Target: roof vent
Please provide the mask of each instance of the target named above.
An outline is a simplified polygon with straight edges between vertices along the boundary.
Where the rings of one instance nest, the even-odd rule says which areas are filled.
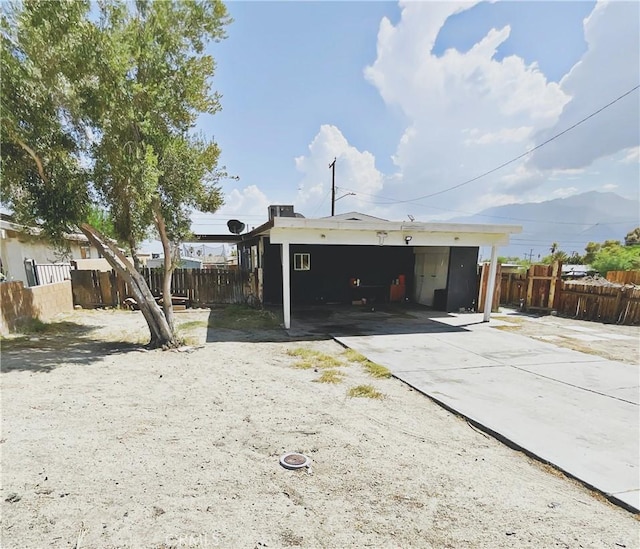
[[[292,205],[271,205],[268,207],[269,221],[276,217],[295,217],[294,206]]]

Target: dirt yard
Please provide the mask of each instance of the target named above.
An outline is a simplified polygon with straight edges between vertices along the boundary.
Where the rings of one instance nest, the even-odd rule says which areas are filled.
[[[639,519],[568,478],[485,435],[395,379],[375,378],[334,340],[290,341],[282,331],[257,322],[249,332],[238,330],[218,310],[178,313],[178,320],[191,346],[180,351],[143,351],[146,329],[140,312],[78,311],[28,336],[2,341],[2,432],[0,442],[2,473],[2,548],[72,547],[77,548],[213,548],[314,547],[553,548],[639,548]],[[290,472],[279,465],[279,457],[288,450],[302,452],[312,459],[311,468]],[[384,394],[382,399],[348,397],[348,390],[363,385]],[[341,362],[326,375],[331,356]],[[311,369],[295,367],[306,360]],[[339,383],[318,382],[321,376]]]

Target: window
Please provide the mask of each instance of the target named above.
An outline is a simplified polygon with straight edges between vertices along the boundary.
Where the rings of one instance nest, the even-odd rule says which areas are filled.
[[[306,271],[310,270],[310,253],[294,253],[294,270],[299,271]]]

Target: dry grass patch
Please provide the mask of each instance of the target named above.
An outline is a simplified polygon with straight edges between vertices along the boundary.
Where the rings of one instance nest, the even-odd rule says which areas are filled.
[[[360,398],[383,399],[384,395],[373,387],[372,385],[358,385],[348,390],[348,396],[356,398]]]
[[[344,378],[344,374],[335,369],[331,368],[322,371],[322,373],[319,378],[316,379],[315,382],[326,383],[331,383],[336,384],[342,382]]]
[[[245,331],[251,330],[260,329],[268,330],[280,328],[281,320],[273,313],[265,309],[257,309],[244,305],[230,305],[217,312],[209,323],[209,327]]]
[[[195,329],[204,328],[208,328],[208,322],[203,320],[195,320],[193,321],[188,321],[178,324],[177,328],[182,331],[187,331]]]
[[[350,361],[360,363],[367,372],[370,375],[375,378],[388,378],[392,375],[389,369],[379,364],[372,362],[360,353],[352,349],[348,349],[342,354]]]
[[[305,369],[318,368],[323,369],[339,367],[345,365],[343,362],[332,356],[319,351],[303,348],[287,349],[287,355],[302,359],[294,364],[294,368]]]
[[[496,326],[492,327],[493,329],[502,330],[500,331],[514,332],[518,331],[521,329],[521,325],[515,325],[511,326],[504,325],[500,326]]]

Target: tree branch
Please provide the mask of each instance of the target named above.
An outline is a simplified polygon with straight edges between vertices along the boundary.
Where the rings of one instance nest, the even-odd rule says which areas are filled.
[[[48,182],[46,177],[44,173],[44,169],[42,163],[40,159],[33,149],[20,139],[16,138],[18,145],[29,154],[36,164],[37,166],[38,172],[42,180],[46,183]]]

